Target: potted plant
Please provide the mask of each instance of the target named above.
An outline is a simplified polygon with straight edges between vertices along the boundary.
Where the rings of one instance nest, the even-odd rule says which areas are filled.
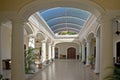
[[[2,74],[0,74],[0,80],[4,80],[1,78],[3,78]]]
[[[90,60],[90,66],[92,70],[94,67],[94,59],[95,61],[93,54],[91,54],[88,58],[89,62]]]
[[[113,68],[111,69],[113,69],[113,73],[105,77],[104,80],[120,80],[120,68],[115,66],[116,67],[108,67],[107,69]]]
[[[33,52],[36,48],[29,47],[28,50],[25,51],[25,71],[26,73],[30,73],[34,71],[35,64],[34,57],[34,52]]]

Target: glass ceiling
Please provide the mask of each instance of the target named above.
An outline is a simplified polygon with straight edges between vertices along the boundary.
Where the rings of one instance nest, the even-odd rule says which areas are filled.
[[[39,13],[47,23],[48,25],[55,34],[57,33],[61,33],[62,32],[67,31],[75,33],[79,33],[81,28],[83,27],[86,21],[87,21],[91,14],[87,11],[75,8],[65,7],[55,7],[57,8],[52,8],[40,11]]]

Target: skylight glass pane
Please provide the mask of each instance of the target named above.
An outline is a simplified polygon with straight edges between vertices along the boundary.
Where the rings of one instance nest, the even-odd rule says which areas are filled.
[[[65,7],[58,7],[54,8],[43,10],[39,12],[40,14],[47,23],[48,25],[55,34],[57,32],[54,30],[59,30],[59,28],[66,29],[66,27],[71,29],[69,30],[72,30],[73,29],[74,32],[75,30],[74,30],[75,28],[78,33],[79,30],[80,32],[81,27],[83,27],[85,23],[88,19],[91,14],[87,11],[75,8]],[[66,25],[67,24],[69,25]]]

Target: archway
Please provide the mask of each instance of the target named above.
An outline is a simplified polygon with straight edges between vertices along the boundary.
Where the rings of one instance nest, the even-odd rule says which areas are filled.
[[[76,59],[76,49],[72,47],[71,47],[67,49],[67,59]]]
[[[97,17],[101,15],[102,12],[103,14],[105,10],[99,5],[92,1],[86,0],[80,0],[82,1],[74,0],[76,1],[72,0],[68,1],[63,0],[57,1],[59,0],[48,1],[44,0],[46,1],[37,0],[36,1],[32,1],[28,4],[24,6],[20,9],[18,13],[25,18],[26,21],[31,15],[40,10],[49,9],[49,8],[58,7],[69,7],[67,6],[72,7],[82,9],[87,11],[93,14]]]

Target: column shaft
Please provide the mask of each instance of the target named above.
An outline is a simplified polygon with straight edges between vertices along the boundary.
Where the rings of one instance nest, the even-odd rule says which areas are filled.
[[[21,80],[25,80],[25,72],[24,57],[24,34],[23,21],[19,18],[15,18],[14,20],[13,18],[12,25],[12,48],[11,52],[12,50],[11,57],[12,62],[11,65],[12,63],[11,68],[12,68],[11,71],[11,78],[12,80],[16,80],[20,79]]]
[[[42,41],[42,63],[45,63],[46,59],[46,41]]]
[[[113,69],[107,68],[109,67],[113,67],[113,35],[112,37],[113,33],[112,25],[112,21],[106,14],[103,19],[102,18],[103,22],[101,28],[100,32],[101,30],[100,37],[100,44],[101,42],[100,49],[100,80],[101,80],[105,79],[103,78],[111,74],[112,72],[113,74]]]
[[[96,36],[96,53],[95,64],[95,68],[94,72],[97,73],[99,73],[100,69],[100,36],[98,36],[100,35]]]
[[[55,57],[55,46],[52,46],[52,58],[54,61]]]
[[[29,47],[35,48],[35,38],[31,36],[29,38],[29,45],[28,43]]]
[[[49,48],[48,59],[51,60],[51,44],[49,44]]]
[[[87,54],[86,58],[87,56],[86,61],[86,65],[90,65],[90,60],[89,59],[91,50],[90,49],[91,45],[90,47],[90,41],[87,41]]]
[[[3,73],[2,68],[2,25],[0,23],[0,74],[2,74]]]
[[[86,45],[82,44],[82,62],[85,62],[85,46]]]

